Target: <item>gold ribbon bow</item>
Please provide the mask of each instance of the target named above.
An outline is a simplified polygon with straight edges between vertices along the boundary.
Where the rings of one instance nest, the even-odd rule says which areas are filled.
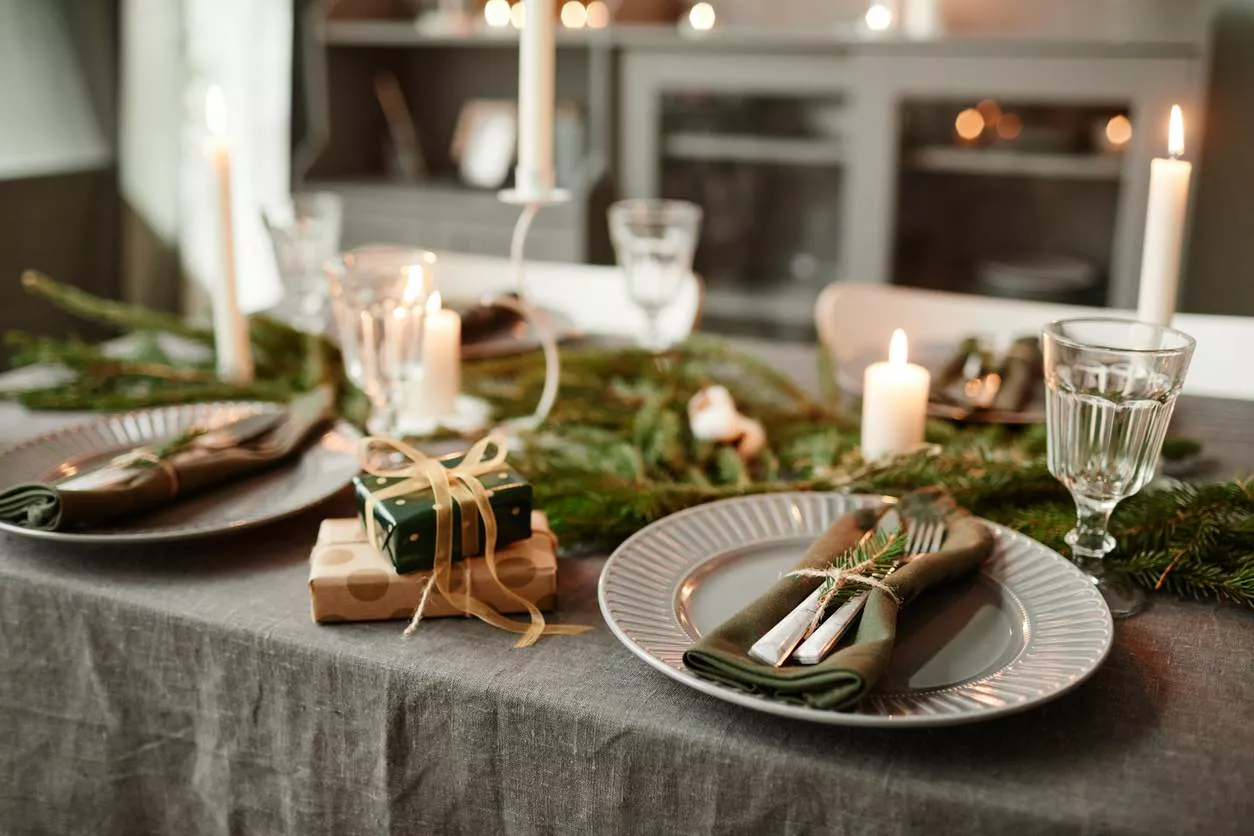
[[[364,513],[367,535],[372,545],[378,546],[377,525],[373,511],[378,502],[430,489],[434,497],[436,543],[433,570],[406,634],[410,634],[421,619],[432,585],[453,605],[497,628],[522,635],[514,647],[532,646],[542,635],[577,635],[592,628],[578,625],[548,625],[538,607],[509,588],[499,579],[495,558],[497,523],[487,492],[478,477],[500,469],[505,463],[509,447],[504,437],[493,433],[474,444],[457,465],[448,467],[403,441],[375,435],[363,439],[358,450],[361,468],[370,475],[395,482],[369,496],[365,501]],[[525,624],[506,617],[491,606],[473,597],[469,588],[460,593],[451,591],[454,487],[460,484],[468,490],[484,524],[485,534],[484,555],[490,574],[504,595],[520,603],[530,615],[530,624]],[[373,454],[380,448],[387,448],[407,459],[406,463],[398,467],[378,465],[380,458]],[[488,451],[493,447],[496,452],[489,458]]]

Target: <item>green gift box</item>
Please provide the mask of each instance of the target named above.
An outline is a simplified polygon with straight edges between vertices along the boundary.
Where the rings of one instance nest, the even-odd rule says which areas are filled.
[[[436,545],[436,518],[434,493],[429,486],[406,495],[375,501],[370,509],[376,524],[376,547],[390,559],[399,574],[430,570],[434,567]],[[485,489],[497,523],[496,546],[501,546],[532,537],[531,520],[533,489],[512,467],[504,465],[477,477]],[[486,537],[485,526],[471,493],[459,480],[453,479],[450,486],[454,499],[452,511],[452,557],[453,561],[483,555]],[[353,479],[360,517],[366,522],[368,500],[374,494],[397,483],[400,479],[362,474]],[[438,459],[448,469],[462,462],[463,454]]]

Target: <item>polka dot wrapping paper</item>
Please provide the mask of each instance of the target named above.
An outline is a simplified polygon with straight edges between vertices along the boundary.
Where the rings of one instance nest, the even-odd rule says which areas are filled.
[[[399,573],[430,571],[434,564],[436,545],[436,516],[433,492],[429,489],[372,503],[379,541],[377,545]],[[499,472],[486,473],[478,478],[488,495],[497,523],[496,549],[531,536],[532,486],[512,467],[503,464]],[[482,555],[486,536],[484,525],[469,489],[456,481],[451,487],[454,500],[453,510],[452,557],[454,561]],[[359,512],[364,516],[368,497],[398,480],[363,473],[353,479]],[[461,461],[461,454],[439,459],[447,467],[453,467]]]
[[[310,560],[310,593],[313,620],[320,623],[410,619],[420,599],[429,576],[426,572],[399,574],[388,558],[368,543],[363,525],[358,518],[324,520]],[[497,575],[507,588],[547,612],[556,609],[557,571],[557,541],[543,512],[535,511],[528,516],[533,535],[496,550]],[[469,581],[472,595],[505,614],[525,612],[524,607],[501,591],[491,577],[485,558],[474,556],[452,567],[451,592],[461,592]],[[465,613],[450,603],[434,589],[423,617],[457,616]]]

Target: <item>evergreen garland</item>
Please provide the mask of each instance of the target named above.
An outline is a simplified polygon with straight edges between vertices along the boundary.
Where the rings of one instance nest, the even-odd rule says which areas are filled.
[[[647,523],[683,508],[729,496],[797,490],[839,490],[897,495],[924,486],[941,487],[972,512],[1007,525],[1065,553],[1062,537],[1074,524],[1074,508],[1067,493],[1046,470],[1044,427],[964,426],[931,420],[926,428],[930,449],[872,465],[860,459],[857,421],[841,408],[830,370],[822,367],[823,396],[813,397],[783,373],[712,338],[699,336],[660,356],[636,349],[563,348],[561,394],[546,426],[530,437],[515,461],[535,485],[537,507],[543,508],[564,544],[587,550],[608,549]],[[120,361],[81,341],[9,333],[15,365],[54,361],[69,368],[70,379],[49,387],[16,394],[28,407],[105,410],[224,398],[284,400],[323,381],[339,385],[341,415],[361,425],[365,415],[365,400],[343,380],[337,351],[322,340],[303,335],[263,316],[250,321],[259,381],[245,387],[218,381],[209,364],[176,364],[149,338],[138,357]],[[1108,560],[1143,586],[1199,598],[1230,600],[1254,608],[1254,480],[1145,491],[1119,504],[1110,527],[1120,545]],[[81,317],[129,331],[172,334],[210,347],[212,335],[171,316],[100,299],[32,272],[22,278],[27,289]],[[713,382],[727,386],[742,412],[762,422],[770,444],[750,461],[744,463],[729,446],[695,441],[688,428],[686,408],[690,396]],[[501,415],[520,414],[538,401],[544,374],[542,357],[530,354],[465,364],[465,389],[491,402]],[[1176,438],[1163,449],[1167,458],[1197,453],[1196,443]]]

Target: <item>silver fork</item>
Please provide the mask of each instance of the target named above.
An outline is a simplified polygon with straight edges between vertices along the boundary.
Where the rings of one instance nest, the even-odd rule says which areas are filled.
[[[805,665],[813,665],[823,660],[844,635],[863,608],[869,595],[869,591],[859,594],[845,602],[829,615],[793,653],[791,657],[792,661]],[[908,534],[902,564],[915,556],[936,551],[941,547],[946,531],[945,525],[939,521],[912,524],[907,520]]]

